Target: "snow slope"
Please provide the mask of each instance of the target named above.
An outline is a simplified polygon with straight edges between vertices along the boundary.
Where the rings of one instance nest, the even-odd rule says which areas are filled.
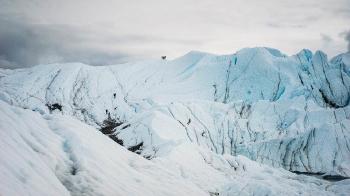
[[[164,167],[152,163],[135,154],[128,151],[100,133],[92,127],[72,118],[59,115],[47,116],[42,116],[29,110],[12,107],[1,101],[0,106],[1,116],[1,157],[1,178],[0,189],[1,195],[100,195],[206,195],[204,192],[185,179],[181,179]]]
[[[71,117],[59,115],[46,115],[42,116],[32,111],[14,107],[0,101],[0,115],[4,118],[0,118],[0,142],[1,146],[0,157],[0,195],[156,195],[208,195],[218,193],[222,195],[282,195],[294,195],[312,192],[319,195],[334,195],[338,193],[346,193],[350,188],[349,183],[333,183],[306,176],[299,176],[281,169],[274,169],[257,163],[240,156],[220,155],[187,143],[178,144],[174,150],[165,156],[156,158],[151,161],[145,159],[127,150],[93,128]]]
[[[94,67],[78,63],[40,65],[26,69],[8,70],[0,69],[0,99],[11,105],[30,109],[41,114],[50,130],[55,131],[57,122],[64,130],[71,128],[59,122],[64,117],[73,127],[80,123],[73,118],[92,126],[88,129],[99,129],[111,138],[108,142],[120,148],[113,140],[135,153],[140,154],[158,166],[178,174],[172,183],[182,185],[183,178],[194,184],[180,189],[200,194],[214,192],[231,195],[240,194],[264,193],[276,195],[305,193],[312,190],[327,195],[331,189],[339,194],[348,191],[349,179],[335,185],[325,181],[303,176],[298,176],[280,168],[295,172],[301,172],[350,177],[350,60],[350,53],[339,55],[328,61],[327,56],[319,50],[313,54],[308,49],[292,56],[286,56],[277,50],[268,48],[246,48],[234,54],[221,56],[199,52],[191,52],[180,58],[170,61],[147,61],[109,66]],[[79,128],[79,139],[83,140],[85,133]],[[91,145],[91,150],[97,153],[101,151]],[[131,152],[123,150],[130,156],[138,157]],[[148,185],[147,190],[160,191]],[[279,169],[273,169],[258,163],[266,164]],[[289,189],[280,189],[281,184]],[[240,166],[232,166],[231,160],[236,164]],[[277,176],[271,175],[270,169]],[[109,194],[98,190],[103,195]],[[253,168],[247,172],[247,167]],[[240,155],[248,157],[251,161]]]

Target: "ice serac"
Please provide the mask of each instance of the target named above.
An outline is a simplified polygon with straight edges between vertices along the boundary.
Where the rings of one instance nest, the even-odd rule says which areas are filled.
[[[191,149],[207,150],[214,156],[238,156],[243,155],[255,161],[275,167],[282,167],[288,171],[340,176],[346,178],[350,176],[350,53],[345,53],[328,60],[327,55],[320,51],[313,53],[306,49],[293,56],[288,56],[275,49],[263,48],[246,48],[229,55],[216,55],[199,52],[191,52],[177,59],[169,61],[157,60],[97,67],[77,63],[41,65],[26,69],[8,70],[0,69],[0,99],[12,105],[37,111],[43,115],[52,114],[62,114],[72,116],[96,128],[127,149],[153,161],[170,159],[170,155],[177,153],[187,145]],[[220,190],[233,194],[230,189],[220,184]],[[172,158],[172,162],[179,162],[178,158]]]
[[[244,155],[254,160],[277,167],[283,167],[287,170],[311,173],[323,173],[334,172],[342,176],[349,176],[350,151],[349,146],[350,142],[349,125],[349,108],[340,108],[332,110],[325,110],[311,102],[305,102],[302,98],[289,101],[280,101],[276,102],[262,101],[251,104],[240,102],[225,104],[205,102],[178,103],[159,107],[153,114],[138,118],[136,122],[131,121],[132,126],[125,129],[117,128],[115,134],[122,140],[126,146],[134,146],[142,142],[143,146],[142,154],[146,157],[156,157],[164,154],[161,150],[168,149],[176,141],[187,140],[198,145],[209,149],[219,154]]]
[[[346,64],[338,61],[336,59],[330,62],[328,62],[326,54],[318,50],[310,59],[310,52],[304,51],[296,55],[299,61],[302,68],[299,74],[300,81],[302,82],[305,87],[312,95],[317,103],[321,105],[335,108],[344,107],[349,105],[349,85],[350,87],[349,75],[346,69]]]

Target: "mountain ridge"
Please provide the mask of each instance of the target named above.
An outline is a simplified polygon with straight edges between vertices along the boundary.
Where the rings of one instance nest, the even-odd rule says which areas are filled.
[[[216,55],[194,51],[171,61],[164,60],[148,61],[106,66],[91,66],[79,63],[40,65],[29,68],[12,70],[0,69],[0,99],[5,108],[15,106],[38,113],[43,116],[65,116],[76,119],[101,132],[120,145],[134,153],[138,154],[152,162],[173,165],[173,171],[177,171],[176,163],[187,170],[180,175],[190,178],[201,190],[220,193],[229,195],[230,189],[235,190],[223,173],[215,173],[217,181],[210,181],[213,185],[207,184],[208,177],[198,174],[193,166],[188,165],[181,158],[181,154],[192,160],[186,153],[193,154],[193,161],[204,168],[211,167],[228,172],[231,177],[235,179],[235,165],[229,157],[247,157],[253,161],[243,160],[245,165],[265,164],[272,168],[275,173],[279,170],[315,174],[321,174],[346,178],[350,178],[350,63],[350,53],[345,53],[328,60],[327,55],[320,51],[313,53],[305,49],[295,55],[287,56],[275,49],[261,47],[243,49],[231,55]],[[275,187],[271,189],[256,182],[267,193],[278,195],[282,191]],[[246,194],[251,194],[259,190],[251,187]],[[319,187],[322,194],[329,194],[324,189]],[[297,193],[298,189],[293,189],[292,195]],[[318,182],[322,188],[325,182]],[[344,183],[345,190],[350,183]]]

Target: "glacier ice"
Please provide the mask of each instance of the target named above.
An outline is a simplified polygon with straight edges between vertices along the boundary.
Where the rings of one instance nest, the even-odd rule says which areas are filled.
[[[345,193],[349,188],[348,180],[335,183],[290,173],[289,171],[301,173],[338,175],[346,178],[350,177],[350,53],[341,54],[330,60],[321,50],[314,53],[306,49],[293,56],[288,56],[275,49],[269,48],[245,48],[234,54],[226,55],[216,55],[194,51],[172,61],[156,60],[96,67],[78,63],[39,65],[31,68],[11,70],[0,69],[0,98],[3,108],[9,108],[8,104],[39,113],[44,119],[36,118],[45,136],[57,140],[62,140],[62,134],[70,134],[80,142],[88,143],[93,137],[87,138],[81,127],[91,126],[89,130],[103,129],[105,134],[126,148],[141,155],[163,169],[158,173],[174,172],[178,176],[171,181],[182,189],[197,194],[220,192],[220,195],[259,194],[279,195],[287,192],[292,195],[312,190],[324,195]],[[66,156],[72,150],[69,141],[66,145],[66,150],[58,146],[59,142],[53,142],[51,150],[58,152],[57,158],[45,151],[41,158],[36,164],[46,164],[47,173],[57,181],[51,181],[53,189],[65,194],[69,191],[79,194],[81,189],[73,179],[67,179],[70,189],[62,185],[62,175],[52,171],[53,165],[59,165],[64,170],[78,158],[90,162],[83,157]],[[112,152],[97,158],[103,160],[122,149],[110,139],[108,148],[118,148]],[[17,134],[37,134],[28,123],[22,126],[27,132]],[[161,179],[151,174],[153,169],[145,170],[150,178]],[[35,142],[26,143],[28,150],[33,150]],[[184,185],[183,178],[191,182],[194,188]],[[96,148],[90,147],[85,153],[97,153]],[[11,127],[20,126],[15,124],[3,126],[3,132]],[[131,152],[123,151],[126,156],[139,157]],[[149,191],[160,191],[150,185],[145,188]],[[277,187],[278,182],[290,189],[284,190]],[[76,133],[69,127],[75,127],[83,133]],[[115,177],[103,174],[103,180]],[[95,187],[92,191],[107,193]],[[72,118],[79,120],[89,125],[84,125]],[[11,114],[11,119],[20,114]],[[32,136],[21,136],[23,140]],[[150,164],[146,159],[141,163]],[[265,183],[262,179],[272,179]],[[62,132],[70,129],[72,133]],[[51,163],[55,160],[63,163]],[[93,176],[84,179],[90,181]],[[118,154],[113,160],[118,161]],[[5,109],[19,111],[21,109]],[[100,143],[96,145],[106,148]],[[304,188],[300,182],[306,183]],[[18,119],[25,118],[20,115]],[[208,174],[202,174],[205,170]]]

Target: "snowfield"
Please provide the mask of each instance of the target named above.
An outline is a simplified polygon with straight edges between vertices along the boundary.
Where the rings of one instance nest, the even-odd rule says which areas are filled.
[[[173,61],[157,60],[98,67],[75,63],[40,65],[31,68],[11,70],[0,69],[0,195],[349,195],[350,188],[350,53],[341,54],[330,60],[320,51],[313,53],[306,49],[293,56],[287,56],[275,49],[265,48],[246,48],[234,54],[221,56],[199,52],[191,52]]]

